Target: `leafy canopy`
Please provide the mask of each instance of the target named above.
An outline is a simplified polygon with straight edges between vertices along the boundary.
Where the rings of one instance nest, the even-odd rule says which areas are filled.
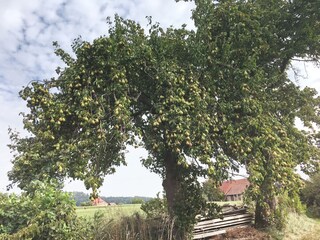
[[[217,182],[228,177],[230,171],[238,171],[240,166],[244,166],[250,175],[250,194],[264,210],[264,217],[267,218],[272,199],[286,190],[294,190],[300,181],[293,169],[300,164],[305,171],[316,171],[319,166],[318,150],[312,146],[315,136],[313,131],[303,132],[296,128],[295,121],[298,117],[310,129],[319,122],[319,99],[315,90],[308,88],[302,89],[289,80],[286,71],[294,58],[318,62],[320,49],[319,38],[319,1],[296,0],[292,1],[244,1],[226,0],[222,1],[196,0],[192,17],[195,24],[196,30],[187,30],[186,27],[162,29],[159,24],[150,23],[147,32],[136,22],[116,16],[114,23],[109,22],[109,35],[97,38],[91,43],[77,39],[73,45],[74,58],[56,45],[56,53],[66,64],[65,69],[57,68],[58,78],[32,83],[21,91],[21,97],[27,102],[30,112],[24,115],[24,126],[32,135],[27,138],[21,138],[13,133],[11,149],[16,150],[13,169],[9,174],[10,179],[23,188],[31,176],[41,180],[53,177],[61,179],[68,177],[84,180],[87,187],[96,191],[102,184],[104,176],[115,172],[115,167],[125,163],[124,155],[126,144],[141,145],[150,153],[142,163],[152,171],[163,177],[169,212],[178,215],[183,224],[193,223],[195,215],[204,209],[205,203],[201,196],[200,183],[196,180],[200,176],[209,176]]]

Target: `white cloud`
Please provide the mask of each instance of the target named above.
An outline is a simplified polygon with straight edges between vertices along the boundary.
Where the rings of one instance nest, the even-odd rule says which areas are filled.
[[[155,16],[155,21],[162,22],[165,27],[176,23],[182,24],[185,18],[189,20],[190,13],[189,8],[181,8],[182,4],[176,5],[173,0],[136,1],[120,0],[103,1],[97,0],[85,0],[81,1],[71,0],[33,0],[27,1],[13,0],[9,1],[0,0],[0,111],[0,147],[2,168],[0,170],[0,191],[4,191],[5,187],[8,183],[6,173],[11,167],[10,160],[12,156],[6,146],[9,142],[7,131],[9,126],[23,132],[22,119],[18,115],[20,111],[25,111],[24,103],[18,97],[18,91],[32,80],[40,80],[54,76],[54,71],[57,66],[61,65],[61,61],[53,53],[52,41],[58,41],[61,47],[70,51],[70,46],[73,40],[81,35],[84,40],[91,41],[98,36],[107,34],[106,17],[113,17],[116,12],[121,16],[139,21],[144,27],[147,23],[145,16]],[[161,190],[161,183],[160,178],[142,168],[136,150],[128,155],[128,167],[119,169],[115,175],[107,177],[106,187],[106,194],[113,195],[154,195]],[[81,188],[82,184],[76,183],[71,189]]]
[[[316,89],[319,94],[320,94],[320,66],[313,63],[312,62],[294,61],[293,64],[293,69],[291,68],[288,73],[290,78],[291,79],[297,84],[302,87],[307,87],[305,86],[311,87]]]
[[[6,174],[11,168],[10,158],[11,160],[11,154],[7,145],[11,142],[9,141],[8,128],[11,127],[17,130],[22,130],[22,117],[18,115],[20,112],[25,111],[24,104],[21,100],[18,100],[10,93],[2,91],[0,86],[0,166],[1,164],[0,173],[0,190],[1,192],[5,191],[7,183],[9,183]]]

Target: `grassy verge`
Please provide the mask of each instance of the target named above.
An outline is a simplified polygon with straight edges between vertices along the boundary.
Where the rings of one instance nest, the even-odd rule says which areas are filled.
[[[125,205],[109,206],[105,206],[95,207],[97,206],[77,207],[76,210],[77,216],[87,218],[93,218],[94,214],[97,212],[105,213],[104,214],[107,219],[119,219],[122,217],[126,216],[130,216],[137,212],[141,214],[143,214],[143,212],[140,208],[141,204],[123,204]]]
[[[320,239],[319,235],[320,231],[320,219],[313,219],[306,216],[305,214],[289,213],[286,226],[284,230],[280,231],[275,229],[271,229],[264,231],[258,230],[250,227],[248,228],[238,228],[232,229],[227,231],[225,238],[221,238],[217,237],[212,239],[233,239],[260,240],[318,240]]]
[[[310,218],[303,214],[290,213],[288,217],[287,224],[287,225],[284,231],[284,235],[283,240],[317,240],[319,239],[320,227],[320,222],[319,220]]]

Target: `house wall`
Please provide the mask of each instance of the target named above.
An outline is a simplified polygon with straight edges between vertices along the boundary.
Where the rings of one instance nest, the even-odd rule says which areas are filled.
[[[226,201],[242,201],[243,197],[243,194],[239,194],[237,195],[227,195],[226,197]]]

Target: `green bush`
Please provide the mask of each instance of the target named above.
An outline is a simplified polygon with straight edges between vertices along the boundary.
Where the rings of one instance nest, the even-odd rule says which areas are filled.
[[[296,213],[300,214],[305,211],[305,209],[301,202],[298,194],[294,193],[288,194],[288,192],[284,192],[281,196],[278,197],[278,204],[277,208],[275,212],[274,221],[274,226],[279,230],[283,230],[286,226],[288,215],[290,213]]]
[[[316,175],[311,176],[310,181],[306,181],[305,187],[303,188],[301,192],[301,196],[302,202],[306,204],[307,208],[307,214],[312,217],[315,217],[320,218],[320,173],[314,174]]]
[[[210,179],[209,179],[204,182],[203,181],[202,188],[202,194],[205,200],[211,202],[216,201],[220,201],[224,200],[224,194],[217,186],[217,185],[214,180]]]
[[[81,206],[92,206],[92,203],[89,201],[85,202],[81,202],[80,205]]]
[[[141,209],[146,213],[148,219],[149,218],[156,218],[166,216],[168,215],[167,206],[166,200],[159,197],[159,194],[157,194],[157,197],[144,203],[141,205]]]
[[[140,198],[136,197],[131,200],[131,204],[143,204],[144,202],[144,200]]]
[[[34,181],[28,186],[30,191],[22,194],[20,196],[13,194],[0,198],[0,239],[33,239],[37,240],[52,239],[75,239],[78,231],[76,230],[78,222],[77,223],[75,208],[75,203],[71,199],[69,194],[65,193],[60,190],[55,190],[59,187],[55,183],[47,184],[38,181]]]

